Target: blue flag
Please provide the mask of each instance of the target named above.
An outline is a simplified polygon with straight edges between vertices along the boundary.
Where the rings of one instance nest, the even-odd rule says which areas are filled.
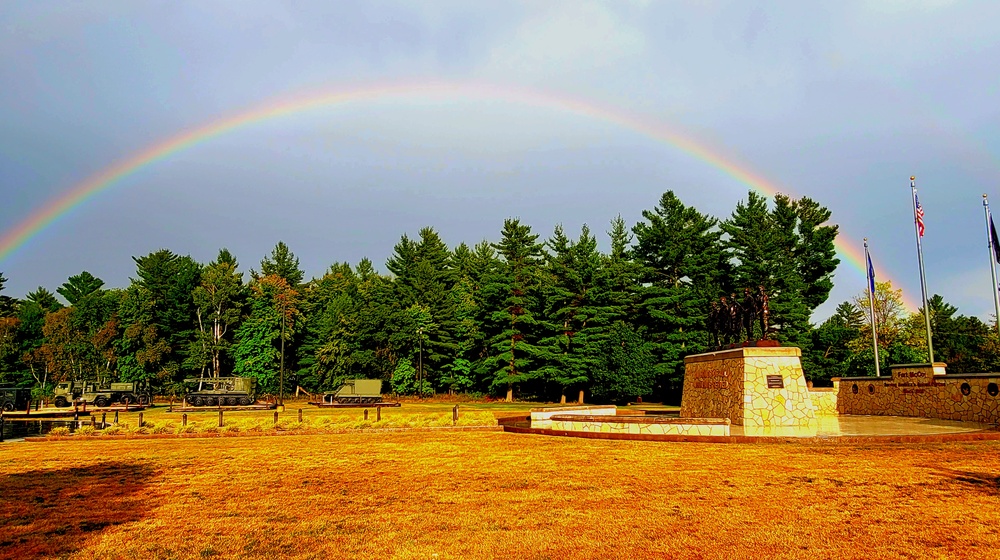
[[[875,292],[875,274],[874,270],[870,256],[866,250],[866,254],[868,273],[868,277],[870,293],[874,296]]]

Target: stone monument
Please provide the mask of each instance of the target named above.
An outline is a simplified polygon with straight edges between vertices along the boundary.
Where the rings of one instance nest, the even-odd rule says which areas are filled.
[[[804,426],[816,421],[816,408],[811,399],[801,365],[801,349],[793,347],[740,347],[685,357],[685,372],[680,417],[685,418],[728,418],[732,424],[758,428]]]

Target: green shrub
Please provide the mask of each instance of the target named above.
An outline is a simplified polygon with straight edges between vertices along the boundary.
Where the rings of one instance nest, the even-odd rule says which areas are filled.
[[[177,427],[175,431],[176,434],[189,434],[198,433],[199,429],[197,422],[192,422],[185,426],[182,425]]]
[[[103,430],[103,435],[109,436],[120,435],[127,433],[126,429],[119,425],[113,425],[108,427]]]
[[[70,429],[67,427],[62,426],[58,427],[54,427],[47,435],[54,436],[66,436],[70,435]]]
[[[494,415],[487,411],[477,411],[479,412],[459,413],[458,426],[494,426],[498,425],[497,421]]]
[[[430,427],[439,427],[452,426],[452,419],[451,414],[446,414],[435,418],[431,418],[428,423]]]
[[[168,422],[158,426],[154,426],[152,429],[152,434],[168,434],[176,432],[176,427],[171,423]]]
[[[77,435],[86,436],[92,436],[96,434],[97,430],[92,426],[88,424],[79,427],[76,432]]]

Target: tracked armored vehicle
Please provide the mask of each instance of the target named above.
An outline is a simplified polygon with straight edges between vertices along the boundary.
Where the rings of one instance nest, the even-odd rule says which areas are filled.
[[[343,385],[335,392],[329,393],[325,393],[323,397],[323,402],[329,404],[373,404],[382,402],[382,396],[381,392],[382,380],[360,379],[345,380]]]
[[[184,379],[185,383],[194,384],[193,388],[186,394],[185,399],[188,405],[196,407],[209,406],[247,406],[256,402],[256,380],[251,378],[235,377],[217,377],[219,378],[193,379]]]
[[[151,394],[147,385],[135,382],[64,381],[58,384],[54,391],[54,404],[58,407],[66,407],[72,404],[91,404],[98,407],[105,407],[115,404],[127,405],[132,404],[138,404],[145,405],[151,403]]]

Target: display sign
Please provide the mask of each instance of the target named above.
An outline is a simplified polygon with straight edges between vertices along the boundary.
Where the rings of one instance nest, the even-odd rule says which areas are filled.
[[[770,389],[784,389],[783,380],[782,375],[767,375],[767,387]]]

